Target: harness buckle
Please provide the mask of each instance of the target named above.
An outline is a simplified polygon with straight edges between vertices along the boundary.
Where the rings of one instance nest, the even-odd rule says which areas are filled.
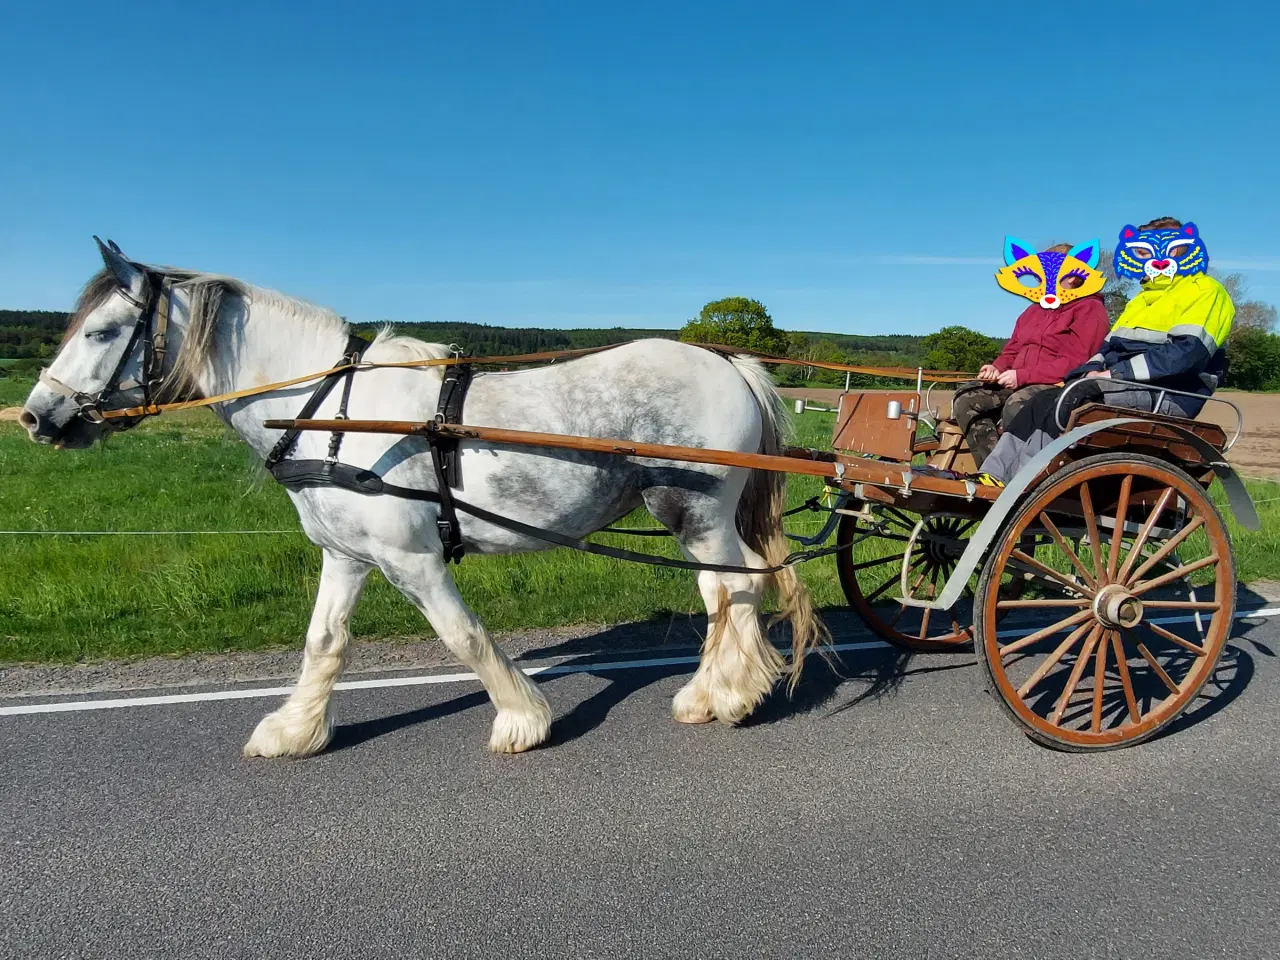
[[[465,552],[463,544],[455,539],[454,524],[449,520],[439,516],[436,522],[439,537],[443,550],[445,562],[460,563]]]

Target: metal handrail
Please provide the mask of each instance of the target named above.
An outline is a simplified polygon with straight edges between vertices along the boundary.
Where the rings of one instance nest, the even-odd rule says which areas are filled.
[[[1055,407],[1054,419],[1060,431],[1065,430],[1066,425],[1062,417],[1062,406],[1068,394],[1076,387],[1082,384],[1119,385],[1141,389],[1158,394],[1151,412],[1157,414],[1167,395],[1180,395],[1207,402],[1215,402],[1230,406],[1235,413],[1237,420],[1235,432],[1223,448],[1223,453],[1230,451],[1242,434],[1244,418],[1241,408],[1233,402],[1220,397],[1203,395],[1150,384],[1113,378],[1090,378],[1086,377],[1072,381],[1062,390]],[[1102,390],[1104,403],[1106,391]]]

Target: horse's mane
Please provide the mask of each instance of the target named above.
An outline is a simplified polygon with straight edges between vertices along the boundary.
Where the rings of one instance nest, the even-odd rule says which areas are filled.
[[[334,334],[345,337],[350,333],[350,324],[333,310],[272,290],[253,286],[231,277],[165,266],[148,265],[147,269],[171,281],[189,297],[190,317],[180,353],[174,360],[164,391],[167,399],[189,394],[203,370],[212,362],[216,333],[225,308],[235,301],[244,306],[257,304],[288,315],[309,325],[313,334]],[[380,329],[366,353],[385,360],[438,359],[451,355],[448,346],[396,335],[389,324]],[[63,342],[82,326],[86,317],[101,305],[117,287],[116,277],[105,267],[87,282],[73,309]]]

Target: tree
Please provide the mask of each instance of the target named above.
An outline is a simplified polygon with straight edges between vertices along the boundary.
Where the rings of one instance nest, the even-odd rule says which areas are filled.
[[[1280,337],[1256,326],[1247,326],[1233,330],[1227,341],[1228,368],[1227,385],[1236,389],[1257,390],[1280,383]]]
[[[938,332],[925,337],[922,345],[926,351],[922,362],[925,368],[947,370],[976,371],[984,364],[991,362],[1001,349],[1000,341],[963,326],[947,326]]]
[[[1099,258],[1099,268],[1106,279],[1101,295],[1110,319],[1114,323],[1132,298],[1139,291],[1139,285],[1136,281],[1119,277],[1114,270],[1113,251],[1101,250]]]
[[[1251,328],[1266,331],[1273,331],[1277,323],[1277,309],[1274,305],[1257,300],[1248,299],[1248,286],[1244,276],[1238,273],[1219,275],[1216,277],[1226,289],[1235,307],[1235,316],[1233,322],[1233,329]]]
[[[723,344],[775,355],[786,355],[791,345],[788,335],[774,327],[772,319],[764,305],[756,300],[743,297],[730,297],[706,304],[696,319],[690,319],[681,330],[679,336],[682,341]]]

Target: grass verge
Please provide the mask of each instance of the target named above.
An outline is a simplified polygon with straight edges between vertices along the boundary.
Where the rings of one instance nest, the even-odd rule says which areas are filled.
[[[119,530],[256,530],[282,533],[142,536],[25,535],[0,532],[0,661],[62,661],[256,649],[301,643],[318,580],[319,552],[302,534],[288,496],[255,466],[246,447],[206,411],[159,417],[95,450],[69,454],[30,444],[16,423],[0,423],[0,531]],[[453,571],[463,595],[492,631],[574,624],[623,622],[702,611],[692,575],[560,550],[532,555],[470,558]],[[361,638],[425,635],[430,630],[417,612],[375,573],[356,614],[352,629]],[[1256,534],[1233,529],[1241,578],[1280,577],[1280,543],[1271,536],[1279,503],[1260,505],[1266,529]],[[806,563],[801,572],[820,606],[844,606],[832,559]],[[821,447],[829,443],[832,415],[809,412],[797,418],[797,442]],[[31,385],[17,378],[0,379],[0,406],[19,404]],[[821,490],[820,480],[793,476],[789,485],[789,500],[796,505]],[[677,556],[673,543],[650,538],[637,548]],[[1280,484],[1250,484],[1257,500],[1280,497]],[[809,533],[818,527],[814,515],[801,515],[788,528]],[[603,540],[637,549],[636,541],[618,537]],[[636,525],[651,525],[646,515],[634,517]]]

